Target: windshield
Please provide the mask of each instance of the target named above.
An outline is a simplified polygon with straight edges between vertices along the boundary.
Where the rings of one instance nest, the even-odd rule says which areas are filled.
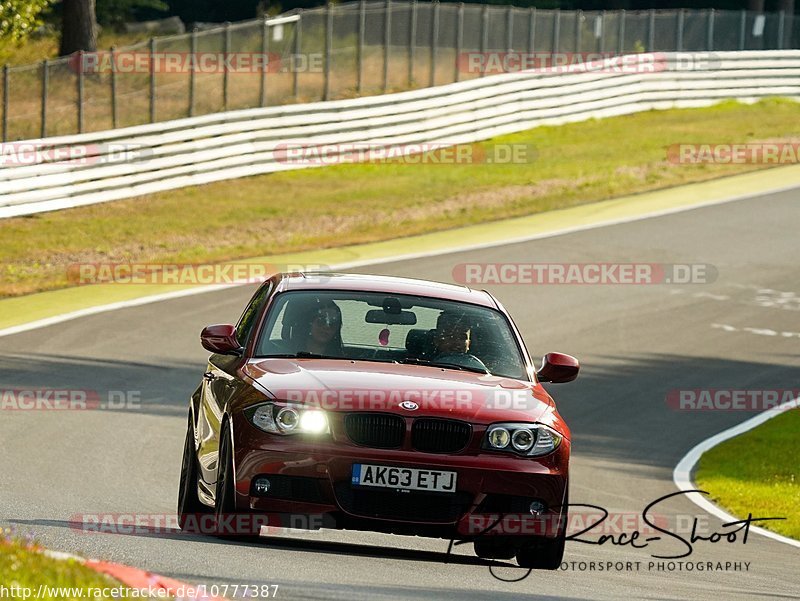
[[[528,379],[522,354],[506,317],[498,311],[480,306],[426,297],[357,291],[292,291],[278,295],[270,309],[258,342],[255,355],[261,358],[271,357],[328,358],[417,364],[484,373],[519,379]]]

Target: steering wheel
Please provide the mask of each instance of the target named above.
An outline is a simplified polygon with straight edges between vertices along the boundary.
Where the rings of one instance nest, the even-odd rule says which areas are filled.
[[[467,353],[450,353],[436,356],[434,360],[436,362],[448,363],[465,367],[471,369],[479,369],[488,374],[491,373],[483,362],[477,356]]]

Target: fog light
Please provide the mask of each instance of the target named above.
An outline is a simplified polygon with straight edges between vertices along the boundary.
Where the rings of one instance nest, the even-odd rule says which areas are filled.
[[[265,494],[269,492],[270,486],[270,481],[266,478],[258,478],[254,484],[254,491],[258,494]]]
[[[530,505],[529,510],[532,515],[537,516],[544,512],[546,509],[546,505],[541,502],[537,501],[533,501]]]

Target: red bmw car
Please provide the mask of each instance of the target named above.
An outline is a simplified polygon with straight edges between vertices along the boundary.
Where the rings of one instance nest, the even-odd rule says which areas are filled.
[[[211,325],[201,332],[201,343],[211,354],[201,384],[191,397],[178,503],[180,526],[189,531],[200,517],[215,520],[217,534],[236,535],[240,531],[222,531],[221,524],[244,523],[299,528],[338,528],[435,537],[473,543],[476,554],[486,559],[515,559],[522,568],[557,569],[563,556],[568,498],[570,431],[540,382],[567,382],[577,377],[579,362],[568,355],[549,353],[536,372],[516,326],[500,303],[489,293],[452,285],[402,278],[324,273],[275,275],[258,288],[236,325]]]

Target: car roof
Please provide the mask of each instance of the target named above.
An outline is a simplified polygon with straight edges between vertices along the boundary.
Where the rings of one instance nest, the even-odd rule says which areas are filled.
[[[473,304],[498,309],[498,304],[488,292],[472,290],[469,287],[418,279],[377,275],[319,272],[305,272],[301,273],[280,273],[279,291],[302,290],[341,290],[375,292],[391,294],[402,294],[429,297]]]

